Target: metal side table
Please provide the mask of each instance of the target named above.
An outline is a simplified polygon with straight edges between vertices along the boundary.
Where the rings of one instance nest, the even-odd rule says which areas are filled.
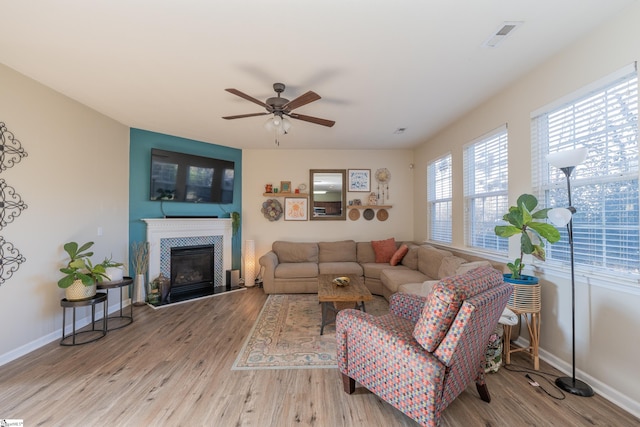
[[[89,298],[78,300],[68,300],[64,298],[60,301],[63,311],[62,338],[59,345],[70,346],[84,344],[93,342],[104,337],[107,333],[107,293],[98,293],[94,296]],[[76,331],[76,307],[91,306],[92,315],[91,316],[91,329]],[[95,329],[96,324],[95,315],[95,308],[98,303],[103,303],[102,329]],[[66,314],[67,308],[71,308],[73,312],[72,334],[65,335],[66,323]],[[81,336],[89,338],[81,340],[77,339]]]
[[[110,326],[112,325],[109,331],[119,329],[129,325],[133,322],[133,305],[131,302],[130,307],[129,315],[125,315],[123,311],[123,303],[122,288],[126,286],[129,287],[133,284],[133,279],[130,277],[124,277],[123,280],[114,282],[100,282],[96,285],[98,289],[106,289],[108,294],[108,289],[118,289],[120,299],[119,314],[110,316],[108,317]],[[108,306],[108,303],[104,304]]]

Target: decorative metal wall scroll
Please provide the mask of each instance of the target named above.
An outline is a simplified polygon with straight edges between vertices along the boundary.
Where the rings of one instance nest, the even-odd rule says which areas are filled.
[[[16,193],[14,188],[7,185],[4,179],[0,179],[0,230],[13,221],[27,206],[21,199],[20,195]]]
[[[14,188],[8,185],[4,179],[0,179],[0,231],[14,220],[27,206],[22,200],[19,194],[16,193]],[[8,130],[4,122],[0,122],[0,172],[12,167],[24,157],[27,157],[27,153],[22,147],[20,141],[15,138],[13,133]],[[5,241],[4,237],[0,236],[0,285],[10,278],[13,274],[26,259],[14,246],[12,243]]]
[[[26,258],[14,247],[12,243],[6,242],[2,236],[0,236],[0,285],[12,276],[14,272],[18,269],[20,264],[26,261]]]
[[[24,149],[23,149],[19,140],[15,139],[14,134],[8,130],[4,122],[0,122],[0,171],[3,171],[14,166],[17,163],[24,157],[28,157]]]

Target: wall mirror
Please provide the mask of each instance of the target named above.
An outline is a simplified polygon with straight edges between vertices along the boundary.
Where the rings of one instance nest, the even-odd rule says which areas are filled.
[[[310,169],[310,176],[310,220],[346,220],[346,169]]]

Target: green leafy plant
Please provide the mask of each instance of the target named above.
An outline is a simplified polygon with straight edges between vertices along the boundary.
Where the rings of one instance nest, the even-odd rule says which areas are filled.
[[[66,267],[59,270],[66,275],[58,281],[59,288],[67,288],[73,284],[76,280],[80,280],[85,286],[92,286],[99,281],[107,277],[105,273],[105,267],[101,264],[93,265],[90,258],[94,254],[89,249],[95,242],[88,242],[80,246],[77,242],[69,242],[64,245],[64,249],[70,257]]]
[[[516,279],[521,279],[522,270],[525,265],[522,261],[524,254],[530,254],[543,262],[546,258],[546,253],[544,247],[544,240],[551,244],[560,240],[560,234],[554,225],[542,221],[547,218],[549,208],[535,210],[538,204],[536,197],[530,194],[522,194],[517,201],[517,206],[511,206],[507,214],[504,215],[502,219],[510,225],[497,225],[494,230],[497,236],[507,238],[520,234],[520,257],[515,259],[513,263],[508,263],[507,266],[511,272],[511,278]]]
[[[232,235],[235,236],[239,230],[240,226],[240,213],[235,211],[230,214],[230,216],[232,220]]]
[[[112,260],[112,257],[107,258],[105,257],[101,264],[103,266],[106,268],[111,267],[122,267],[123,265],[123,263],[117,262]]]

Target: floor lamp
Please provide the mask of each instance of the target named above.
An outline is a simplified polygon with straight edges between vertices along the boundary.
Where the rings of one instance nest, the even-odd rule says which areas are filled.
[[[576,379],[575,372],[575,281],[574,254],[574,248],[572,216],[576,211],[572,205],[571,192],[570,177],[575,167],[584,161],[587,156],[587,148],[578,148],[573,150],[569,150],[548,154],[547,159],[550,164],[560,169],[566,175],[569,207],[552,209],[548,212],[548,217],[555,226],[567,226],[570,249],[571,275],[572,307],[572,377],[558,377],[555,382],[558,387],[569,393],[580,396],[589,397],[594,395],[592,388],[585,382]]]

